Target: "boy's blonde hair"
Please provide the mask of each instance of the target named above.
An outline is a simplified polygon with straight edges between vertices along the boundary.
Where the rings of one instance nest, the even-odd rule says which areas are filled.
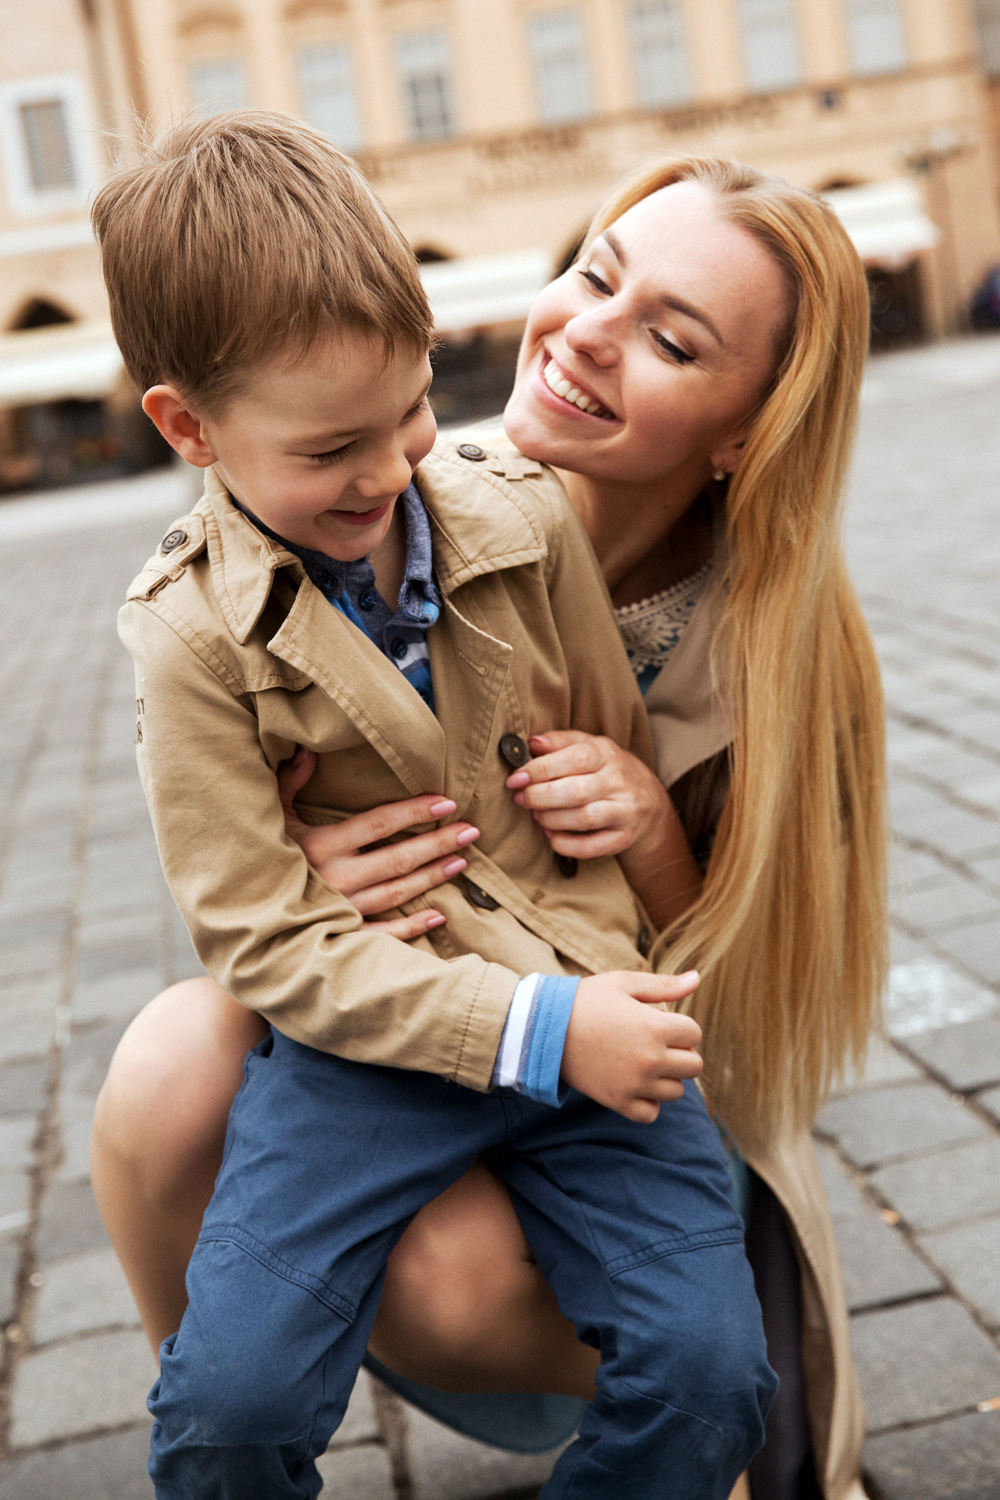
[[[242,109],[184,122],[144,148],[137,160],[117,170],[97,193],[92,212],[116,337],[129,375],[142,391],[163,381],[177,386],[201,411],[216,410],[235,393],[247,371],[286,348],[303,353],[323,331],[349,330],[371,336],[389,356],[400,344],[419,354],[431,347],[433,321],[412,251],[352,161],[321,134],[286,115]]]

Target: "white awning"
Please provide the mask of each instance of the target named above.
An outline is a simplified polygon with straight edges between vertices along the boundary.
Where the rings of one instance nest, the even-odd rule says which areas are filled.
[[[83,399],[101,399],[111,392],[122,375],[123,362],[109,325],[105,323],[83,322],[51,326],[0,335],[0,407],[23,406],[70,398]]]
[[[927,215],[917,184],[909,179],[894,179],[862,186],[833,190],[824,195],[842,222],[864,263],[892,270],[904,269],[921,253],[935,247],[941,239],[941,232]]]
[[[526,318],[537,294],[552,276],[553,266],[550,254],[542,250],[525,250],[494,256],[470,257],[428,264],[421,267],[421,277],[430,302],[437,331],[443,333],[479,328]]]

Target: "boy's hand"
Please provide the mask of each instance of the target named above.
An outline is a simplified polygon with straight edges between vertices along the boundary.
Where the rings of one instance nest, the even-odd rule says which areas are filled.
[[[578,731],[554,731],[528,740],[534,759],[507,778],[506,786],[515,792],[514,802],[529,809],[550,838],[555,853],[586,859],[610,856],[657,841],[672,812],[668,794],[656,774],[637,758],[605,736],[594,736]]]
[[[623,971],[585,978],[579,983],[565,1039],[561,1075],[564,1082],[601,1104],[637,1123],[652,1123],[658,1116],[661,1102],[679,1099],[683,1091],[683,1080],[699,1076],[703,1060],[692,1050],[701,1040],[701,1029],[691,1017],[648,1008],[651,1002],[677,1002],[694,992],[700,979],[694,971],[680,976],[661,976]]]
[[[293,757],[279,765],[277,777],[287,835],[301,847],[310,865],[328,886],[349,898],[365,919],[392,909],[454,878],[468,867],[460,851],[479,837],[479,830],[466,823],[455,823],[375,850],[366,847],[411,827],[453,815],[456,803],[433,794],[386,805],[333,824],[316,826],[304,824],[293,805],[295,796],[313,774],[316,756],[300,746]],[[394,920],[366,923],[402,940],[410,940],[446,923],[442,912],[426,909]]]

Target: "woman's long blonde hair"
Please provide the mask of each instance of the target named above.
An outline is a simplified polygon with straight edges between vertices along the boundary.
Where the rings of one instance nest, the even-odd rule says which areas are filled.
[[[718,194],[720,213],[764,244],[782,268],[793,292],[793,311],[780,364],[755,417],[726,497],[728,558],[712,667],[732,723],[731,785],[702,894],[679,930],[665,934],[659,969],[697,966],[704,977],[691,1009],[704,1029],[705,1083],[711,1102],[737,1139],[749,1146],[810,1123],[831,1080],[864,1052],[885,983],[888,945],[883,701],[875,651],[842,555],[842,496],[855,430],[870,320],[863,265],[834,212],[818,196],[729,159],[690,157],[659,164],[626,184],[597,212],[588,240],[649,194],[684,179],[700,182]]]

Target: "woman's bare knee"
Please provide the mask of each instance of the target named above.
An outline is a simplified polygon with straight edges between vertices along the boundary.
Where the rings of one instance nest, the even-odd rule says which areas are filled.
[[[232,1100],[239,1085],[245,1054],[267,1031],[260,1017],[240,1006],[212,979],[187,980],[164,991],[145,1007],[126,1030],[116,1050],[96,1105],[93,1149],[98,1158],[110,1156],[144,1176],[183,1175],[191,1166],[192,1154],[219,1152]]]

